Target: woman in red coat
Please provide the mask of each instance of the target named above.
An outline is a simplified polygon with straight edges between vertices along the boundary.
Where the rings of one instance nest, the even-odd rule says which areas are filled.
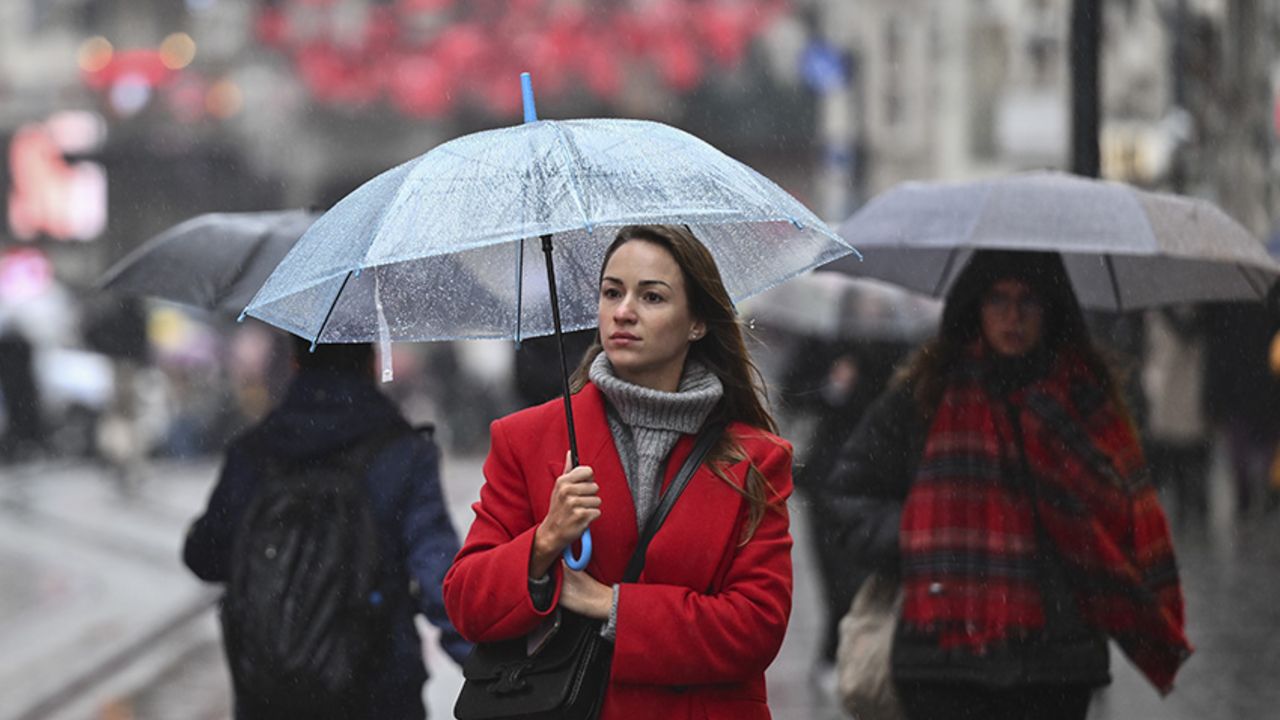
[[[789,525],[785,502],[792,489],[790,445],[773,434],[774,423],[761,401],[759,375],[749,359],[731,303],[711,254],[686,228],[670,226],[633,226],[622,229],[607,252],[601,274],[597,337],[574,376],[572,401],[582,465],[571,470],[562,399],[524,410],[494,422],[476,518],[444,583],[445,607],[459,632],[473,642],[492,642],[526,635],[558,606],[603,621],[603,635],[613,641],[612,670],[600,718],[768,718],[764,671],[778,653],[789,617],[792,587]],[[727,422],[726,431],[681,495],[649,547],[643,573],[636,584],[620,583],[644,522],[691,449],[696,432],[709,422]],[[568,569],[557,559],[590,526],[596,546],[589,565],[582,573]]]

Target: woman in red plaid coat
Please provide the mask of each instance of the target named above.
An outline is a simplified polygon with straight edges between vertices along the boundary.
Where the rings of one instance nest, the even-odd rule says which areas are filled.
[[[1084,718],[1093,689],[1110,682],[1107,637],[1113,638],[1160,692],[1170,691],[1176,670],[1191,652],[1184,634],[1183,601],[1166,521],[1148,477],[1136,434],[1117,387],[1091,343],[1062,262],[1057,254],[979,251],[949,292],[938,338],[923,348],[872,408],[843,451],[829,481],[852,501],[863,560],[901,579],[903,603],[892,651],[893,677],[908,718]]]

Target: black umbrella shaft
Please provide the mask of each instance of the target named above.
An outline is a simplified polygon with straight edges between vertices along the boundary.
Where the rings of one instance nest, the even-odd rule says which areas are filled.
[[[563,336],[552,252],[552,234],[541,235],[542,247],[545,257],[555,336],[557,341],[560,364],[564,404],[572,463],[575,468],[579,465],[579,456],[571,402],[568,366]]]

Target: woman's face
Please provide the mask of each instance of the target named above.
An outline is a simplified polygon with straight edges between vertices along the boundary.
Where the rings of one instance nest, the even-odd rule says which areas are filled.
[[[690,344],[705,334],[705,324],[692,316],[683,275],[674,257],[662,246],[641,240],[631,240],[618,247],[606,263],[600,288],[598,318],[601,339],[605,353],[619,377],[631,383],[666,391],[675,391],[678,387]]]
[[[1043,302],[1027,283],[1013,279],[1004,279],[993,284],[983,296],[980,309],[982,334],[987,343],[997,354],[1007,357],[1020,357],[1035,349],[1042,339],[1044,316]]]

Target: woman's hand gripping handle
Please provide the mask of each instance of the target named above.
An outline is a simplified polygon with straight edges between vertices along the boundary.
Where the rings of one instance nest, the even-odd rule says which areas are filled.
[[[545,576],[563,551],[571,568],[582,569],[590,559],[590,538],[588,526],[601,515],[601,500],[598,495],[599,487],[595,481],[593,469],[588,466],[573,467],[571,453],[566,453],[564,472],[557,479],[553,489],[548,512],[535,532],[533,551],[530,561],[530,577],[537,578]],[[578,563],[566,551],[580,537],[583,541],[583,551]]]

